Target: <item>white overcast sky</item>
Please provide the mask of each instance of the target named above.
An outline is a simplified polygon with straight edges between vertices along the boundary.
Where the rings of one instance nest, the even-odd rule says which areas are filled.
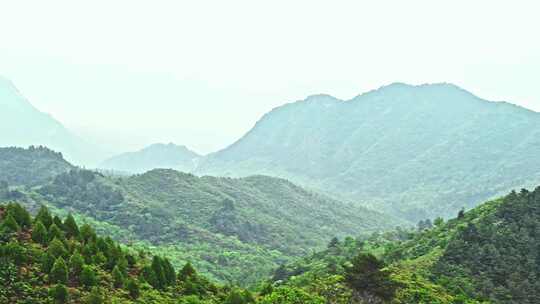
[[[284,103],[304,98],[310,94],[325,93],[344,99],[395,81],[415,84],[441,82],[455,83],[486,99],[510,101],[540,112],[540,6],[539,1],[313,1],[157,1],[95,1],[0,1],[0,75],[11,79],[37,108],[52,115],[77,133],[114,151],[137,149],[154,142],[175,142],[205,153],[224,147],[243,135],[266,112]]]

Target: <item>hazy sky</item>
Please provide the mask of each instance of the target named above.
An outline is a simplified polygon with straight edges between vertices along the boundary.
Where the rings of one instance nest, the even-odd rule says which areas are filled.
[[[310,94],[327,93],[345,99],[395,81],[417,84],[432,82],[453,82],[486,99],[510,101],[540,112],[540,4],[536,1],[294,1],[134,1],[23,1],[0,1],[0,74],[14,81],[21,91],[37,108],[51,114],[77,133],[117,151],[135,149],[154,142],[173,142],[186,145],[204,153],[219,149],[239,138],[266,112],[284,103],[304,98]]]

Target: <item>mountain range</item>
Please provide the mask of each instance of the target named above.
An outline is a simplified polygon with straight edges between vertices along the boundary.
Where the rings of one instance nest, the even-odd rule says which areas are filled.
[[[153,144],[139,151],[124,153],[110,158],[98,164],[98,168],[131,173],[143,173],[150,170],[159,168],[164,169],[174,169],[185,172],[192,172],[195,168],[201,156],[185,147],[171,143],[167,144]]]
[[[33,106],[19,91],[12,82],[0,76],[0,147],[17,146],[17,147],[40,146],[45,146],[63,153],[64,157],[70,161],[82,165],[94,165],[104,157],[103,151],[95,146],[84,140],[73,133],[66,128],[57,120],[50,115],[40,111]]]
[[[258,121],[254,127],[236,142],[222,150],[197,158],[182,169],[195,174],[240,177],[258,174],[281,177],[323,193],[382,211],[413,222],[438,216],[451,217],[462,208],[471,208],[480,202],[503,194],[514,188],[529,187],[540,182],[540,160],[536,157],[540,152],[540,114],[509,103],[486,101],[452,84],[435,84],[415,86],[399,83],[395,83],[345,101],[326,95],[316,95],[275,108]],[[109,161],[108,167],[134,172],[140,171],[138,159],[160,159],[159,153],[155,153],[149,148],[129,162]]]

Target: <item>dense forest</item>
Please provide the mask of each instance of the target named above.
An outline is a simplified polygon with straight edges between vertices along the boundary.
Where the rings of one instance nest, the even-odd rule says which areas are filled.
[[[240,178],[199,177],[168,169],[161,169],[134,176],[109,176],[96,172],[73,167],[34,187],[19,187],[3,183],[4,190],[0,190],[0,200],[18,200],[34,213],[43,205],[48,205],[55,214],[64,215],[71,212],[75,218],[93,223],[94,227],[121,242],[168,256],[177,268],[189,260],[203,273],[213,280],[247,286],[259,281],[281,264],[308,253],[312,250],[322,248],[332,237],[371,232],[390,228],[401,221],[373,211],[308,191],[285,180],[263,176]],[[26,172],[13,165],[10,173],[25,176]]]
[[[512,192],[503,198],[487,202],[468,212],[459,211],[457,217],[446,222],[441,218],[432,221],[421,221],[415,230],[399,229],[383,233],[376,233],[366,237],[349,238],[332,240],[326,249],[276,269],[271,281],[274,286],[292,286],[304,289],[308,293],[323,298],[332,303],[536,303],[540,300],[540,287],[536,278],[540,275],[540,258],[538,251],[540,244],[540,210],[540,187],[531,192],[523,189],[520,193]]]

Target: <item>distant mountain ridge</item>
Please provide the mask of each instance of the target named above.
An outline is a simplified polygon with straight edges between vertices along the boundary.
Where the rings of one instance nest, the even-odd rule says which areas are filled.
[[[51,116],[38,110],[27,101],[17,89],[12,82],[0,76],[0,146],[9,147],[9,146],[26,147],[33,145],[36,146],[46,146],[52,149],[62,152],[69,161],[82,165],[91,165],[98,161],[102,156],[100,150],[73,134],[60,123]]]
[[[396,83],[363,94],[345,102],[328,95],[313,95],[304,100],[280,106],[263,116],[248,133],[231,145],[202,159],[195,173],[228,176],[243,176],[261,174],[280,177],[380,209],[413,221],[429,217],[454,215],[461,207],[469,207],[494,196],[502,194],[513,188],[530,186],[540,182],[540,136],[540,114],[508,103],[486,101],[454,85],[448,84],[436,84],[415,86]]]
[[[143,173],[150,170],[159,168],[164,169],[174,169],[186,172],[190,172],[194,170],[201,156],[185,147],[171,143],[167,144],[154,144],[135,152],[129,152],[114,156],[102,162],[98,168],[135,173]]]

